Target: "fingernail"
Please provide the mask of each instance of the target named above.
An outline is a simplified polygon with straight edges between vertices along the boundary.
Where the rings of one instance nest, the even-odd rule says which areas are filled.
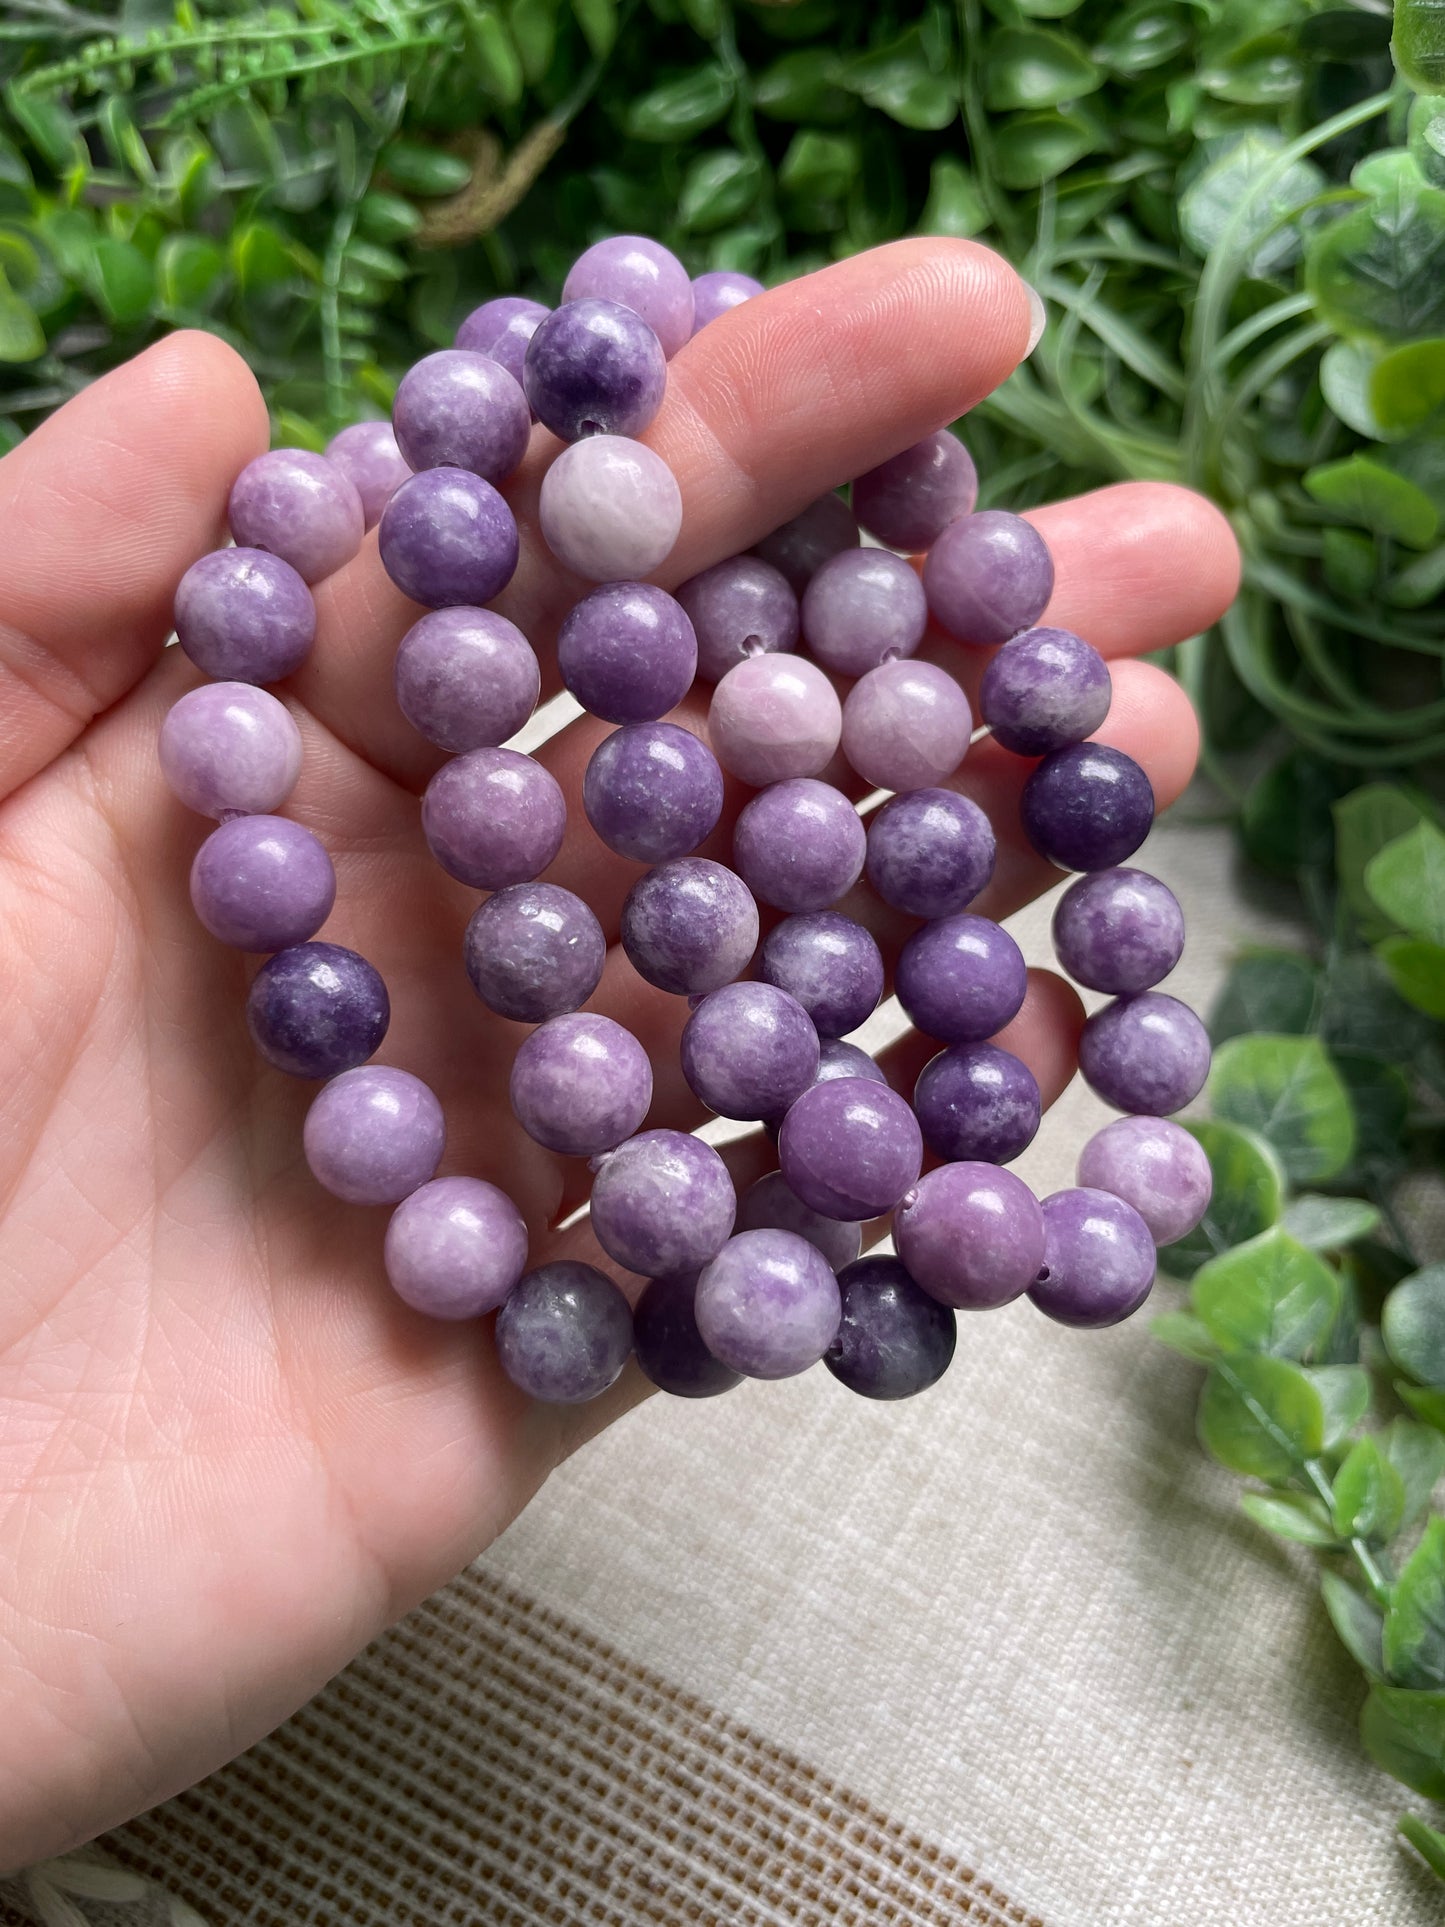
[[[1031,355],[1042,337],[1047,323],[1047,312],[1042,297],[1032,285],[1023,282],[1028,299],[1031,319],[1029,336],[1024,353],[1024,360]]]

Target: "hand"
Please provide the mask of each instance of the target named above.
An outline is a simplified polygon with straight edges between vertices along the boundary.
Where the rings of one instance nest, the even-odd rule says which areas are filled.
[[[188,906],[186,870],[207,827],[165,792],[155,758],[157,726],[196,672],[165,640],[176,581],[192,560],[221,541],[228,484],[267,441],[266,409],[244,363],[209,335],[176,335],[87,389],[0,464],[0,1071],[7,1100],[0,1149],[0,1679],[0,1869],[62,1850],[187,1785],[268,1731],[382,1628],[471,1560],[530,1498],[562,1455],[640,1396],[635,1368],[591,1408],[531,1408],[499,1372],[486,1324],[442,1327],[412,1314],[390,1294],[379,1260],[385,1212],[344,1207],[315,1185],[301,1157],[301,1119],[314,1092],[260,1063],[243,1027],[249,961],[209,939]],[[679,474],[686,518],[667,584],[742,549],[820,494],[964,412],[1012,370],[1029,333],[1024,288],[1002,261],[972,244],[912,240],[857,257],[760,298],[710,326],[672,362],[666,405],[648,437]],[[585,1229],[551,1231],[585,1194],[586,1169],[543,1153],[510,1119],[505,1074],[523,1029],[489,1016],[460,969],[460,930],[476,898],[440,873],[420,837],[417,794],[439,759],[398,714],[389,680],[395,644],[416,613],[383,576],[372,537],[355,561],[319,589],[319,640],[286,696],[300,713],[307,762],[291,807],[334,854],[340,897],[324,935],[362,950],[386,976],[395,1014],[382,1056],[427,1078],[445,1104],[449,1138],[444,1170],[487,1176],[511,1191],[530,1222],[534,1257],[596,1254]],[[1238,563],[1226,524],[1203,500],[1162,485],[1126,485],[1038,512],[1059,576],[1048,619],[1078,629],[1114,660],[1115,698],[1103,737],[1139,759],[1166,805],[1193,770],[1197,725],[1177,684],[1134,657],[1207,627],[1232,597]],[[636,867],[601,848],[577,802],[586,758],[606,727],[586,718],[555,738],[542,756],[569,794],[572,832],[549,876],[587,896],[611,936]],[[542,431],[510,491],[523,532],[522,564],[499,605],[539,646],[546,693],[557,686],[549,642],[580,585],[562,580],[534,530],[538,480],[557,444]],[[653,1125],[697,1122],[675,1053],[686,1005],[641,983],[615,947],[595,1003],[638,1033],[657,1065]],[[999,873],[979,909],[1006,915],[1054,880],[1016,831],[1017,760],[980,744],[959,777],[1000,827]],[[1006,1037],[1053,1100],[1072,1075],[1081,1007],[1062,980],[1041,970]],[[901,1088],[934,1047],[915,1037],[892,1060]],[[976,685],[976,660],[934,635],[931,650]],[[772,1165],[760,1138],[735,1153],[745,1179]],[[870,901],[869,920],[896,945],[902,925]]]

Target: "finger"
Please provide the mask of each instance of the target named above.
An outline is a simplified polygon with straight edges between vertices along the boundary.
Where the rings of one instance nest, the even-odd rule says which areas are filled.
[[[58,756],[89,722],[133,687],[160,652],[170,629],[174,587],[187,566],[223,539],[226,496],[238,469],[267,446],[267,416],[254,378],[238,354],[211,335],[189,331],[171,336],[85,389],[0,462],[0,779],[2,797]]]

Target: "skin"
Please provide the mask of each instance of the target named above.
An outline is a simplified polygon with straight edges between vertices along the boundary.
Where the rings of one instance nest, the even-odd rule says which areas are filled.
[[[310,1087],[261,1066],[243,1030],[249,961],[213,943],[190,914],[186,872],[206,826],[164,791],[153,748],[164,711],[198,677],[166,639],[174,587],[188,563],[220,541],[230,480],[267,442],[266,410],[247,367],[216,338],[181,333],[90,387],[0,464],[0,1204],[0,1706],[0,1869],[65,1849],[191,1783],[274,1727],[382,1628],[472,1560],[533,1495],[559,1460],[643,1395],[635,1368],[590,1408],[531,1408],[498,1371],[489,1325],[430,1325],[391,1297],[380,1264],[385,1212],[341,1206],[311,1180],[299,1151]],[[678,354],[650,441],[679,474],[686,520],[667,586],[741,549],[821,493],[964,412],[1008,374],[1028,341],[1028,300],[1012,270],[976,245],[929,239],[864,254],[724,314]],[[416,613],[382,575],[372,534],[357,559],[319,588],[319,642],[285,695],[305,733],[306,768],[287,812],[313,827],[336,859],[339,905],[323,934],[372,956],[389,981],[395,1017],[381,1057],[432,1082],[449,1120],[445,1171],[473,1172],[508,1187],[530,1221],[533,1261],[600,1256],[585,1226],[553,1234],[587,1177],[525,1139],[506,1109],[507,1066],[525,1030],[486,1013],[459,968],[460,934],[475,899],[431,863],[420,836],[417,793],[438,760],[397,712],[389,681],[396,642]],[[1238,560],[1226,524],[1203,500],[1162,485],[1123,485],[1036,514],[1057,558],[1058,591],[1044,619],[1082,632],[1112,659],[1117,694],[1103,736],[1140,759],[1165,804],[1185,787],[1195,760],[1197,725],[1176,683],[1132,657],[1207,628],[1235,592]],[[510,493],[522,526],[523,562],[498,607],[536,641],[550,692],[554,627],[578,592],[543,551],[534,522],[539,478],[559,445],[540,429]],[[621,898],[640,867],[599,849],[580,811],[581,770],[605,725],[582,720],[542,753],[568,793],[573,831],[549,877],[587,896],[614,944]],[[659,1066],[652,1128],[698,1121],[675,1060],[686,1005],[639,982],[615,947],[593,1007],[631,1026]],[[979,909],[1004,915],[1054,880],[1013,828],[1025,763],[976,744],[958,781],[1002,827],[998,876]],[[1024,1008],[1000,1040],[1030,1063],[1051,1101],[1073,1075],[1081,1006],[1057,976],[1037,970]],[[932,634],[924,648],[976,690],[983,659]],[[860,894],[856,903],[892,955],[909,925]],[[935,1046],[908,1039],[887,1066],[903,1090]],[[733,1153],[740,1185],[773,1165],[771,1148],[756,1138]],[[726,854],[738,790],[708,854]]]

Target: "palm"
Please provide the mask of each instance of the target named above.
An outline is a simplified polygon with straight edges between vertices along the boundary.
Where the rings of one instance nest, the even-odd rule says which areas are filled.
[[[0,1778],[0,1867],[79,1839],[200,1775],[280,1719],[389,1619],[465,1563],[517,1510],[571,1442],[636,1396],[629,1381],[584,1416],[529,1407],[500,1374],[484,1328],[428,1324],[390,1297],[378,1263],[383,1213],[343,1207],[314,1185],[298,1153],[309,1089],[258,1064],[240,1022],[248,967],[194,924],[183,881],[202,828],[164,793],[153,764],[156,725],[192,673],[175,651],[157,659],[176,578],[214,540],[230,476],[264,441],[264,416],[248,373],[214,341],[182,337],[96,387],[0,466],[0,525],[6,528],[0,686],[1,1063],[8,1099],[0,1168],[6,1289],[0,1303],[0,1630],[15,1653]],[[673,577],[735,551],[822,491],[960,412],[1006,373],[1023,346],[1024,299],[1009,271],[976,248],[916,242],[840,265],[825,300],[800,283],[728,318],[682,354],[654,440],[679,470],[688,515]],[[458,969],[458,936],[474,897],[441,877],[420,840],[415,791],[433,765],[390,701],[390,654],[413,611],[384,583],[372,545],[322,592],[317,652],[291,693],[304,710],[307,765],[292,808],[321,835],[338,864],[339,907],[326,932],[376,960],[392,991],[393,1021],[383,1055],[428,1079],[447,1110],[447,1168],[490,1176],[518,1198],[538,1254],[587,1247],[586,1226],[556,1233],[586,1174],[538,1150],[509,1118],[505,1071],[521,1029],[487,1016]],[[1211,619],[1232,589],[1233,547],[1211,511],[1178,491],[1150,487],[1046,512],[1061,576],[1055,611],[1120,658],[1188,634]],[[1188,779],[1193,727],[1175,687],[1146,666],[1120,662],[1108,736],[1141,758],[1166,800]],[[695,1122],[669,1046],[685,1011],[639,983],[614,952],[596,1002],[641,1034],[659,1066],[653,1122]],[[1071,1072],[1076,1004],[1042,973],[1009,1038],[1055,1094]],[[570,594],[527,529],[542,448],[515,489],[527,552],[503,605],[542,648]],[[588,896],[610,933],[633,867],[605,854],[583,825],[550,872]],[[1002,914],[1048,879],[1018,848],[1002,862],[991,908]],[[550,744],[546,757],[573,796],[595,727],[583,723]],[[967,785],[1000,808],[1007,765],[976,750]],[[918,347],[908,375],[877,357],[901,312]]]

